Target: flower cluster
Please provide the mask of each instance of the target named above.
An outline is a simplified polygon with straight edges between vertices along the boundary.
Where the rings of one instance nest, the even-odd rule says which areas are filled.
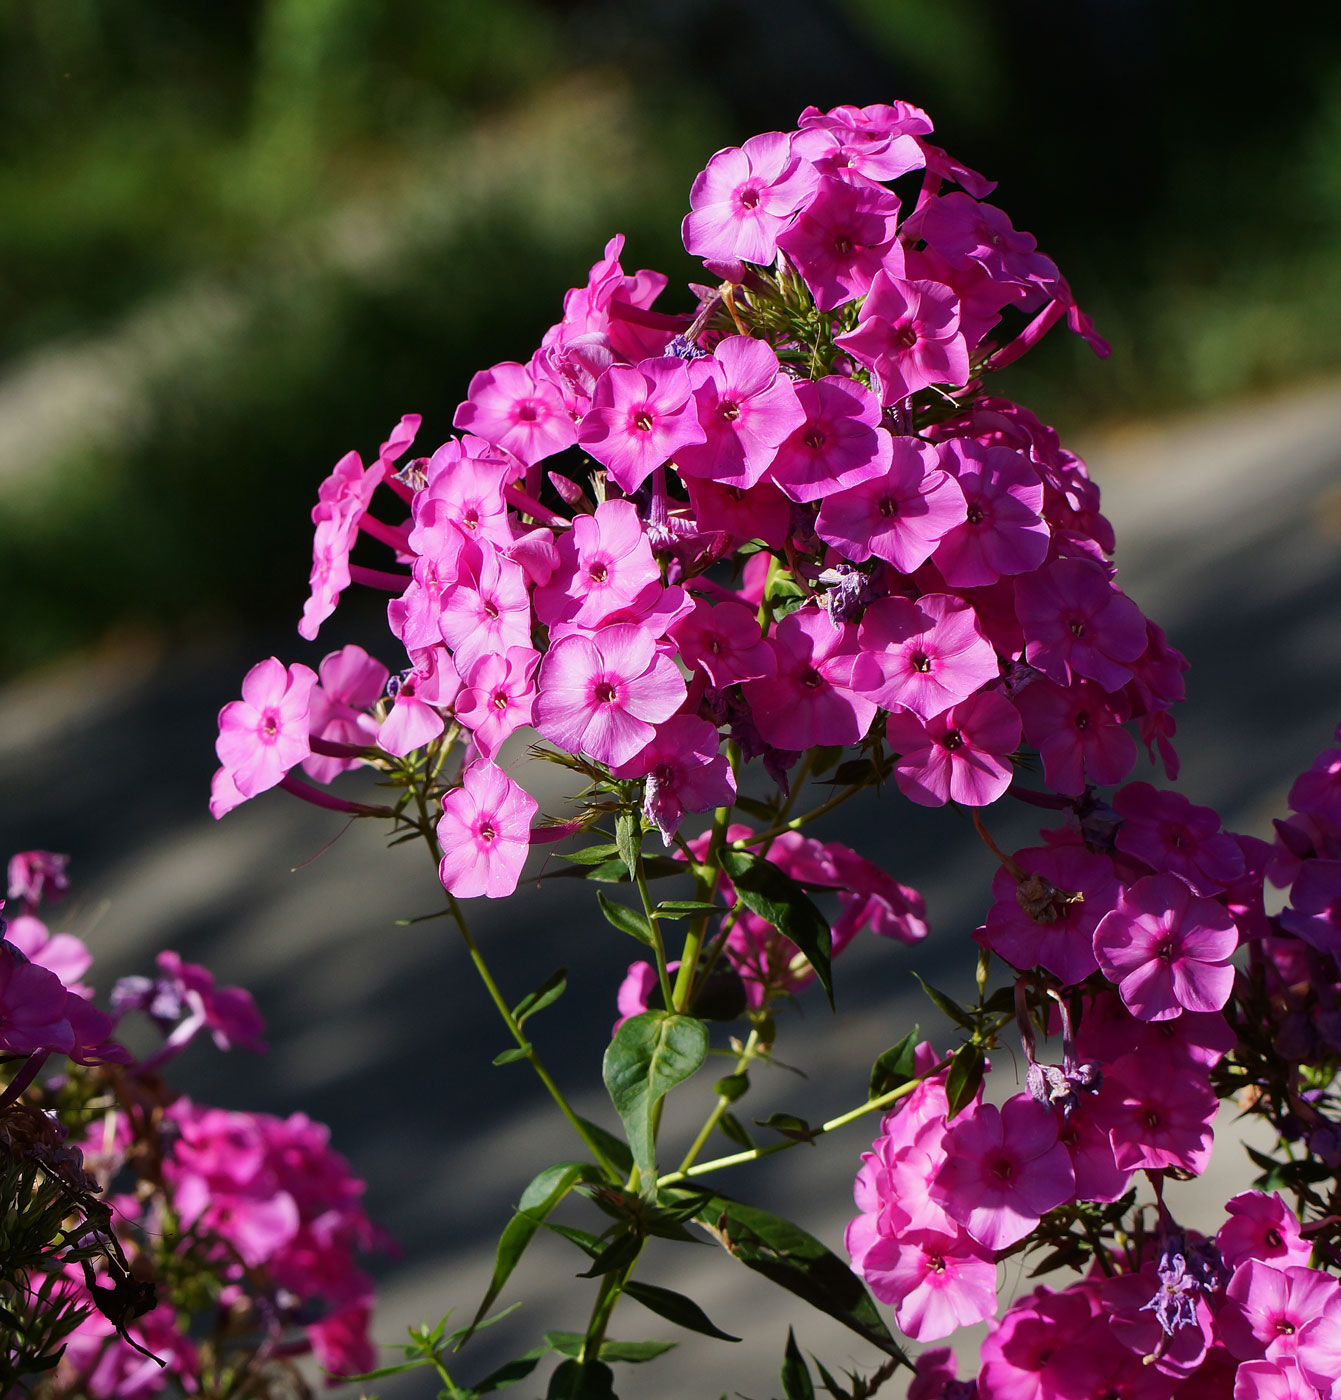
[[[249,993],[218,985],[207,969],[164,951],[155,977],[123,977],[110,992],[111,1017],[92,1006],[82,978],[93,960],[82,940],[69,933],[52,934],[38,914],[39,901],[64,891],[65,857],[29,851],[10,862],[10,896],[23,910],[0,930],[0,1048],[12,1071],[0,1091],[0,1173],[35,1165],[40,1183],[61,1195],[55,1220],[80,1220],[21,1267],[48,1276],[41,1288],[12,1273],[18,1256],[8,1253],[0,1281],[7,1326],[28,1315],[11,1352],[0,1336],[0,1380],[44,1371],[44,1394],[139,1400],[174,1384],[176,1394],[208,1390],[241,1366],[277,1379],[306,1350],[335,1375],[368,1369],[375,1361],[369,1335],[372,1281],[356,1267],[356,1255],[383,1242],[360,1207],[363,1185],[329,1145],[327,1129],[298,1112],[287,1119],[202,1107],[172,1093],[158,1071],[204,1029],[219,1047],[263,1051],[263,1022]],[[112,1037],[130,1013],[143,1013],[164,1037],[161,1049],[139,1060]],[[45,1313],[67,1318],[42,1354],[23,1349]],[[50,1055],[59,1053],[70,1062],[63,1076],[39,1078]]]

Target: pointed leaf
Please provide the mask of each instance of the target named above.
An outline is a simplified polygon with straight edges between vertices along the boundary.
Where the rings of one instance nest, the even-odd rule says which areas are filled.
[[[760,1209],[717,1194],[697,1217],[737,1260],[832,1317],[890,1355],[904,1357],[858,1276],[823,1244],[796,1225]]]
[[[728,1112],[722,1114],[718,1121],[717,1127],[728,1139],[747,1150],[752,1150],[757,1146],[752,1137],[735,1116]]]
[[[603,1063],[603,1079],[617,1112],[624,1124],[629,1145],[644,1182],[655,1183],[653,1119],[656,1105],[670,1089],[689,1078],[704,1063],[708,1048],[707,1025],[695,1018],[663,1011],[647,1011],[625,1021],[606,1050]]]
[[[605,842],[591,845],[576,851],[561,853],[563,858],[573,863],[588,866],[599,865],[607,862],[618,855],[618,846],[613,842]]]
[[[522,1046],[515,1046],[496,1055],[491,1062],[494,1066],[501,1066],[521,1060],[526,1058],[532,1048],[529,1042]]]
[[[683,1295],[661,1287],[631,1280],[624,1287],[624,1292],[663,1318],[687,1329],[715,1338],[735,1342],[741,1340],[716,1327],[697,1304]]]
[[[560,967],[533,991],[521,999],[513,1009],[512,1014],[519,1028],[531,1016],[555,1002],[566,990],[567,968]]]
[[[645,915],[608,898],[602,891],[597,891],[597,902],[607,921],[618,930],[633,937],[646,946],[650,947],[655,946],[655,935]]]
[[[619,811],[616,818],[616,844],[619,855],[630,872],[636,869],[641,848],[642,828],[640,815],[628,809]]]
[[[546,1400],[619,1400],[613,1389],[613,1372],[601,1362],[589,1362],[584,1364],[573,1358],[562,1362],[552,1375],[546,1394]]]
[[[841,1386],[837,1380],[830,1374],[820,1360],[811,1354],[822,1382],[829,1394],[837,1400],[853,1400],[853,1394]]]
[[[773,925],[797,946],[810,962],[832,1006],[833,998],[830,968],[832,935],[827,921],[799,884],[774,864],[750,852],[728,849],[722,852],[723,867],[731,879],[741,902],[754,913]]]
[[[816,1134],[805,1120],[786,1112],[775,1112],[764,1120],[754,1120],[757,1126],[770,1129],[794,1141],[814,1144]]]
[[[541,1346],[532,1349],[505,1363],[472,1387],[458,1392],[460,1400],[475,1400],[479,1397],[516,1384],[525,1379],[532,1373],[549,1352],[549,1347]]]
[[[590,1267],[576,1276],[582,1278],[594,1278],[627,1266],[637,1259],[644,1240],[637,1234],[623,1232],[613,1237],[593,1260]]]
[[[814,1386],[808,1367],[797,1346],[793,1330],[789,1328],[788,1340],[784,1355],[784,1361],[781,1371],[781,1378],[785,1400],[815,1400]]]
[[[607,1362],[622,1362],[636,1364],[644,1363],[664,1354],[679,1344],[673,1342],[649,1340],[638,1342],[604,1341],[598,1354],[601,1360]]]
[[[725,912],[722,906],[709,902],[693,900],[672,900],[659,902],[655,907],[654,915],[672,919],[700,913],[718,913]]]
[[[919,1040],[920,1027],[916,1026],[895,1045],[882,1053],[873,1064],[869,1084],[869,1097],[873,1100],[916,1077],[915,1050]]]
[[[623,1177],[627,1177],[632,1168],[633,1160],[628,1148],[624,1142],[597,1124],[579,1116],[578,1120],[594,1143],[600,1148],[605,1157]]]
[[[985,1055],[981,1046],[972,1041],[963,1045],[956,1051],[947,1075],[946,1090],[948,1105],[947,1120],[952,1119],[973,1100],[983,1079],[985,1064]]]
[[[972,1029],[974,1023],[970,1014],[950,997],[929,984],[915,971],[913,974],[928,997],[944,1015],[966,1029]]]

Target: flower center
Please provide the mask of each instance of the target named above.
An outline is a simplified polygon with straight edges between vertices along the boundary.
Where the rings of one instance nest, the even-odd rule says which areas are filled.
[[[981,508],[978,504],[974,503],[967,506],[966,519],[968,524],[975,525],[980,524],[984,518],[984,514]]]
[[[852,239],[846,234],[839,234],[832,242],[832,251],[836,256],[843,257],[849,256],[853,249]]]
[[[916,345],[918,338],[916,330],[910,323],[896,327],[893,342],[896,348],[904,350],[910,350]]]
[[[823,450],[827,439],[826,434],[817,427],[812,427],[804,433],[801,440],[804,446],[814,451]]]
[[[597,563],[590,566],[588,571],[590,579],[595,583],[602,584],[608,580],[609,576],[609,571],[606,563]]]
[[[823,685],[823,678],[816,668],[808,666],[801,675],[801,683],[808,688],[817,689]]]
[[[500,711],[506,710],[510,702],[507,692],[500,690],[494,693],[493,700],[493,704],[496,709]]]
[[[945,749],[952,751],[956,750],[962,747],[964,742],[962,736],[958,730],[949,730],[942,738],[940,742]]]
[[[913,653],[910,659],[912,668],[919,673],[929,673],[932,669],[932,662],[928,655],[919,650]]]
[[[1076,713],[1073,722],[1074,728],[1081,731],[1087,730],[1090,723],[1090,718],[1086,710],[1081,710]]]
[[[740,418],[741,412],[739,405],[731,400],[724,400],[719,407],[719,417],[728,422],[734,422]]]
[[[541,416],[541,406],[535,401],[528,398],[517,403],[515,412],[517,421],[528,423],[537,422]]]
[[[616,689],[610,682],[601,682],[596,685],[594,692],[595,697],[598,702],[604,704],[612,703],[616,697]]]
[[[743,209],[754,210],[760,204],[760,191],[754,187],[747,185],[739,191],[739,203]]]
[[[1086,633],[1086,625],[1084,620],[1079,618],[1072,618],[1069,622],[1069,629],[1072,636],[1078,638],[1083,637]]]
[[[278,737],[280,730],[277,712],[272,709],[267,709],[263,714],[259,732],[263,741],[272,744]]]
[[[1012,1180],[1014,1173],[1014,1165],[1009,1159],[1000,1159],[991,1167],[991,1175],[996,1179],[1004,1183]]]
[[[654,424],[653,416],[646,408],[636,411],[632,418],[632,425],[638,431],[646,433],[652,431]]]
[[[899,506],[898,501],[894,498],[890,497],[884,497],[879,504],[878,511],[881,517],[888,519],[898,516]]]
[[[1148,1108],[1143,1115],[1143,1120],[1146,1126],[1151,1129],[1158,1129],[1162,1124],[1162,1118],[1160,1113],[1155,1108]]]
[[[487,842],[491,842],[496,839],[497,833],[496,829],[493,825],[491,819],[486,819],[478,829],[477,834],[480,839]]]

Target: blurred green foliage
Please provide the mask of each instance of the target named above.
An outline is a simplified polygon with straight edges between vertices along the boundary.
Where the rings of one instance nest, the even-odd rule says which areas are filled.
[[[713,149],[792,122],[803,105],[907,97],[928,107],[948,148],[1001,181],[999,202],[1052,253],[1115,348],[1104,366],[1060,332],[1013,372],[1009,389],[1069,430],[1095,417],[1160,411],[1333,370],[1341,361],[1341,58],[1336,22],[1276,11],[1265,64],[1260,11],[1236,0],[1214,11],[1144,0],[1081,7],[1068,0],[666,0],[647,8],[596,0],[236,0],[186,6],[166,0],[10,0],[0,11],[0,598],[0,670],[30,666],[129,620],[172,632],[297,618],[305,590],[309,508],[319,477],[351,445],[369,453],[403,411],[423,411],[429,445],[442,439],[472,372],[501,358],[525,358],[612,232],[629,236],[624,265],[661,267],[677,287],[694,274],[677,238],[691,180]]]

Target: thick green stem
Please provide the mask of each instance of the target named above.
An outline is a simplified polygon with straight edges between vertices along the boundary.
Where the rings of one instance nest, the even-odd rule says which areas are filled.
[[[668,1010],[675,1009],[674,993],[670,980],[664,940],[659,921],[654,915],[654,906],[649,891],[639,842],[633,875],[650,931],[653,937],[653,946],[656,958],[658,978],[664,1004]]]
[[[717,1102],[687,1152],[678,1169],[680,1173],[688,1172],[711,1134],[734,1099],[724,1095],[719,1095]],[[744,1073],[752,1062],[759,1046],[758,1029],[752,1029],[746,1042],[737,1060],[733,1074],[738,1075]]]

